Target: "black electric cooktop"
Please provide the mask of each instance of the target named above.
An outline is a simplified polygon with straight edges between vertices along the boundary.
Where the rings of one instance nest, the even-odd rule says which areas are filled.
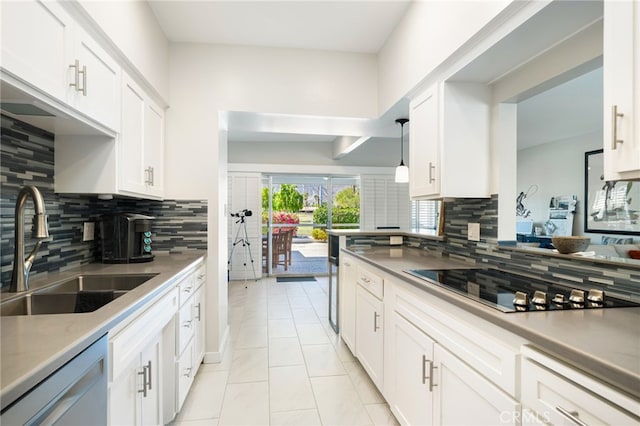
[[[495,269],[473,269],[439,270],[412,269],[405,272],[504,312],[520,312],[610,308],[625,307],[638,307],[640,304],[607,295],[599,289],[583,290],[510,273]]]

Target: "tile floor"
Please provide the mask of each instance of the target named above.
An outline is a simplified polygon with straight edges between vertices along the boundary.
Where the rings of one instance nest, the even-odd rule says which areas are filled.
[[[221,363],[202,365],[181,412],[175,420],[174,426],[236,425],[397,425],[396,421],[382,397],[358,362],[331,328],[327,319],[327,278],[319,277],[316,282],[276,283],[275,277],[253,282],[234,281],[229,284],[229,306],[230,344]]]

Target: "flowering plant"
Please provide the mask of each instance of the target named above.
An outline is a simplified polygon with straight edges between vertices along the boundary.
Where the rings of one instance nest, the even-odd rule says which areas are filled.
[[[300,220],[298,215],[294,213],[284,212],[274,212],[272,216],[272,224],[299,224]],[[293,230],[293,235],[295,236],[297,232],[297,226],[293,226],[291,227],[282,227],[274,228],[273,232],[276,233],[280,230],[286,231],[287,230]]]

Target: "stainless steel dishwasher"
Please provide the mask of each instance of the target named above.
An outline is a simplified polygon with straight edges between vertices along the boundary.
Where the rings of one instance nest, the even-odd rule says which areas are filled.
[[[337,334],[339,331],[339,279],[338,275],[339,259],[339,236],[330,234],[328,236],[328,259],[329,281],[328,291],[329,303],[329,311],[328,313],[330,325]]]
[[[70,361],[29,391],[19,399],[0,413],[0,424],[7,425],[83,425],[107,425],[107,336],[105,335],[92,344]]]

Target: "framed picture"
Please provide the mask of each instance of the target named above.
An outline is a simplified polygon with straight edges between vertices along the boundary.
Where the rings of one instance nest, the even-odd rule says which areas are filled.
[[[604,181],[603,149],[585,152],[585,197],[586,203],[584,207],[585,215],[585,232],[612,234],[640,235],[640,182],[624,181]]]

